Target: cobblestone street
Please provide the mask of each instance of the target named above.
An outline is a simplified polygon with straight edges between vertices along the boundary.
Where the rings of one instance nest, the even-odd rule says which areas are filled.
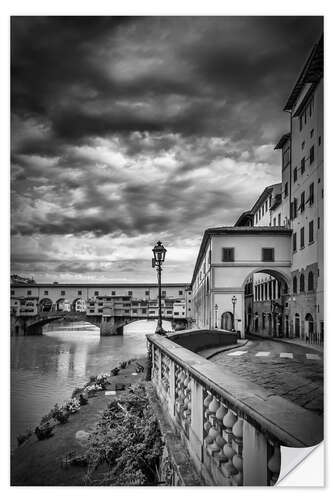
[[[266,340],[251,340],[245,345],[237,349],[217,354],[210,358],[211,361],[250,381],[259,385],[273,395],[279,395],[319,415],[323,414],[323,356],[306,347],[288,344],[281,342]]]

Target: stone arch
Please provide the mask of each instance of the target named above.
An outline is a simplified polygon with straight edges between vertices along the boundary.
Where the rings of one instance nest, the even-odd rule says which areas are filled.
[[[313,317],[311,313],[307,313],[305,316],[304,328],[305,332],[305,338],[307,342],[313,341],[314,333],[314,322]]]
[[[283,319],[286,304],[292,282],[291,277],[287,270],[276,269],[267,267],[261,267],[259,268],[253,268],[245,278],[243,282],[244,297],[243,298],[243,318],[245,325],[245,333],[247,334],[252,332],[257,333],[263,336],[282,336],[285,328],[285,323]],[[267,279],[262,280],[260,275],[256,281],[253,277],[256,274],[266,275]],[[252,277],[253,287],[250,295],[247,295],[249,291],[249,282]],[[249,303],[254,305],[250,314],[248,313]]]
[[[51,312],[53,307],[53,303],[51,299],[47,297],[44,298],[39,301],[38,307],[39,311],[40,312]]]
[[[87,305],[85,300],[81,297],[76,297],[78,298],[74,299],[71,305],[71,311],[76,312],[84,312],[86,311],[86,307]],[[82,307],[78,307],[79,304]]]
[[[56,302],[56,311],[65,312],[67,309],[68,311],[68,304],[70,309],[70,304],[68,300],[64,297],[60,297]]]
[[[243,290],[244,289],[247,282],[251,275],[258,273],[268,274],[269,275],[273,277],[287,286],[288,290],[284,290],[284,293],[288,293],[288,291],[290,287],[290,275],[285,273],[284,271],[278,270],[272,268],[264,267],[260,267],[258,268],[254,268],[248,273],[243,281],[243,282],[241,286]]]

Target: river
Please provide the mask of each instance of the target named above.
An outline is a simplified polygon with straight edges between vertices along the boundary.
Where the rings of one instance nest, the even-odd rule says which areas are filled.
[[[146,351],[146,341],[145,334],[154,332],[157,324],[153,321],[139,321],[124,327],[124,336],[100,337],[99,329],[89,323],[83,322],[70,323],[60,322],[50,324],[44,327],[43,336],[12,337],[11,342],[11,440],[12,446],[16,446],[16,436],[29,428],[34,428],[40,420],[56,403],[60,403],[69,398],[76,387],[81,387],[88,381],[90,376],[103,372],[108,372],[121,361],[144,355]],[[163,321],[163,327],[171,331],[171,324]]]

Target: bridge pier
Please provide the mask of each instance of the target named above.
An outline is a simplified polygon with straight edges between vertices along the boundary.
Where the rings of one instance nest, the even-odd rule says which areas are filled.
[[[111,316],[102,316],[102,318],[100,326],[100,335],[103,336],[112,336],[123,335],[124,320],[117,320],[115,317]]]
[[[11,325],[11,336],[23,336],[30,335],[37,336],[35,335],[42,336],[42,325],[38,324],[34,325],[29,325],[29,319],[27,318],[11,316],[10,327]]]

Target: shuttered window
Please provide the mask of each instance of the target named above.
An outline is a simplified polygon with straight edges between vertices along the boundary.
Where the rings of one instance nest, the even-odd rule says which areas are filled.
[[[310,221],[309,224],[309,243],[312,243],[314,240],[314,226],[313,221]]]
[[[234,248],[227,247],[223,247],[225,248],[222,248],[222,261],[225,262],[233,262],[234,260]]]
[[[302,227],[300,231],[300,247],[303,248],[304,246],[304,227]]]
[[[274,248],[262,248],[262,261],[266,262],[270,262],[274,261]]]

